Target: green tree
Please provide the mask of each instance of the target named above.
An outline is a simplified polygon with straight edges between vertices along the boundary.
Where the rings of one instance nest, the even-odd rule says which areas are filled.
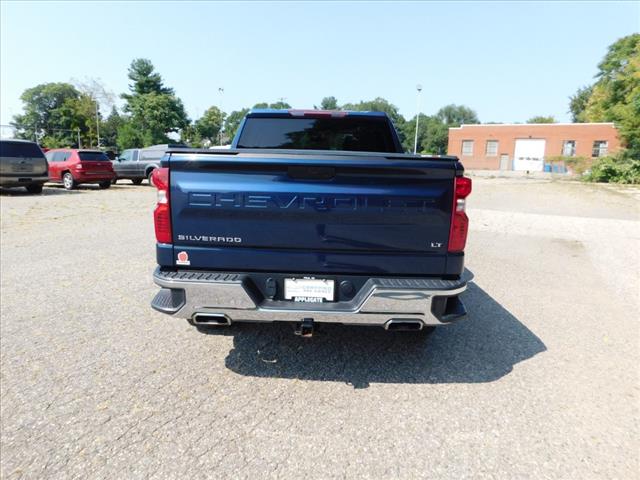
[[[416,127],[416,116],[404,122],[402,128],[402,132],[400,136],[402,137],[402,144],[404,151],[413,153]],[[425,130],[424,123],[427,117],[426,115],[420,113],[420,120],[418,126],[419,130],[419,135],[417,147],[417,152],[422,152],[421,143],[421,133]]]
[[[621,138],[627,149],[627,155],[640,160],[640,34],[636,33],[622,38],[610,46],[606,55],[598,65],[598,72],[588,100],[585,107],[580,113],[578,117],[580,121],[593,122],[615,122],[619,129]]]
[[[438,117],[426,117],[424,124],[424,129],[420,138],[420,151],[425,154],[438,154],[442,155],[447,153],[448,145],[448,137],[449,129],[453,125],[446,125]]]
[[[213,106],[204,112],[203,116],[195,122],[195,131],[201,139],[205,139],[215,144],[219,143],[219,134],[224,123],[225,114],[216,106]]]
[[[316,109],[325,110],[339,110],[338,102],[337,101],[336,97],[332,96],[328,96],[330,97],[324,97],[321,102],[319,107],[314,105],[315,110]]]
[[[139,131],[139,136],[144,146],[162,143],[170,143],[171,139],[167,134],[172,133],[177,133],[190,123],[180,99],[172,95],[166,94],[148,93],[148,94],[132,96],[127,105],[127,110],[130,114],[129,122],[131,126]],[[121,148],[127,148],[121,144]]]
[[[283,101],[279,101],[274,103],[270,103],[264,102],[257,103],[251,108],[258,109],[292,109],[291,105]]]
[[[399,139],[401,144],[405,145],[405,138],[404,134],[405,130],[405,119],[399,112],[398,108],[387,100],[381,97],[380,97],[367,101],[361,101],[358,103],[348,103],[342,106],[342,110],[367,111],[378,111],[385,112],[389,116],[398,132]],[[410,151],[414,151],[412,147]]]
[[[141,148],[145,146],[144,140],[142,136],[142,132],[135,126],[129,118],[123,116],[122,121],[117,130],[117,145],[120,150],[123,150],[129,148]]]
[[[139,58],[133,60],[129,68],[128,76],[132,83],[128,85],[132,94],[123,94],[122,97],[128,100],[131,97],[137,95],[143,95],[151,93],[173,95],[174,93],[173,89],[164,86],[162,78],[159,73],[154,71],[154,67],[151,61],[147,59]]]
[[[269,104],[268,108],[275,109],[291,109],[292,107],[291,105],[283,101],[279,101],[274,103]]]
[[[83,140],[83,144],[93,147],[98,145],[98,139],[101,146],[115,147],[116,143],[117,129],[110,125],[105,123],[105,118],[101,112],[113,112],[115,105],[115,95],[109,90],[108,90],[100,79],[90,78],[86,78],[83,80],[72,79],[73,83],[80,93],[80,110],[85,113],[86,117],[91,119],[82,130],[86,132],[87,140]],[[96,119],[99,124],[99,133],[96,124]],[[105,139],[105,134],[109,137]]]
[[[189,125],[190,121],[187,115],[181,100],[175,96],[172,89],[164,86],[161,76],[154,69],[150,61],[146,59],[135,59],[131,64],[128,75],[132,82],[129,86],[131,93],[121,95],[126,100],[124,111],[129,114],[128,118],[121,126],[119,130],[118,147],[125,148],[171,142],[170,133],[177,133]]]
[[[441,108],[435,115],[431,116],[420,114],[420,120],[418,124],[418,135],[417,152],[424,154],[446,154],[448,147],[448,138],[449,128],[457,127],[464,123],[467,124],[475,124],[479,122],[476,112],[467,106],[451,104]],[[406,151],[413,152],[415,135],[416,121],[415,115],[411,120],[407,121],[404,127],[403,146]]]
[[[447,154],[448,132],[449,126],[445,125],[439,117],[435,116],[428,116],[421,113],[418,125],[419,130],[418,137],[417,152],[425,154]],[[416,120],[415,116],[406,122],[404,129],[404,139],[403,146],[406,152],[413,152],[415,136]]]
[[[115,107],[113,106],[109,115],[101,124],[100,127],[101,142],[104,146],[113,148],[113,147],[117,146],[118,131],[124,123],[124,120]]]
[[[551,115],[547,116],[543,116],[540,115],[532,117],[525,122],[528,124],[538,124],[543,123],[547,124],[556,123],[556,121],[555,117]]]
[[[38,140],[43,146],[50,147],[77,146],[77,129],[81,127],[81,135],[85,134],[88,120],[79,103],[81,99],[81,94],[73,85],[66,83],[45,83],[25,90],[21,96],[24,113],[15,116],[11,123],[16,129],[16,136],[20,138]]]
[[[203,147],[203,139],[197,131],[195,123],[190,123],[181,130],[180,138],[180,142],[195,148]]]
[[[569,112],[571,113],[573,122],[583,122],[583,113],[587,106],[590,97],[593,91],[593,86],[586,86],[578,89],[578,90],[574,95],[570,97]]]
[[[467,106],[461,105],[450,104],[443,107],[436,113],[436,117],[444,124],[451,126],[459,126],[463,124],[476,124],[480,123],[476,112]]]
[[[80,131],[82,147],[97,147],[98,143],[97,127],[96,122],[102,123],[102,118],[98,110],[96,114],[96,104],[94,99],[85,93],[80,93],[79,97],[67,104],[74,114],[72,114],[71,129]]]
[[[239,127],[241,122],[250,109],[249,108],[245,108],[237,111],[233,111],[226,117],[224,125],[223,133],[226,142],[231,142],[233,139]]]
[[[363,111],[379,111],[387,113],[397,127],[404,124],[405,120],[403,116],[399,112],[398,108],[387,100],[381,97],[380,97],[367,101],[361,101],[357,103],[348,103],[342,106],[342,109],[346,110]]]

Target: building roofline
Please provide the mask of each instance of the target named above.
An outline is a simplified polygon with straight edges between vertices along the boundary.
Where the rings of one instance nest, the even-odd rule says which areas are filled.
[[[450,130],[455,129],[461,129],[464,127],[512,127],[517,126],[521,127],[538,126],[573,126],[596,125],[610,125],[615,126],[615,122],[585,122],[583,123],[514,123],[506,124],[508,123],[498,124],[463,124],[459,127],[449,127]]]

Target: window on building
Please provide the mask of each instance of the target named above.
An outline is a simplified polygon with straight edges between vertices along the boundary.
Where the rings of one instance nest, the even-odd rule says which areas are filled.
[[[463,140],[462,143],[462,155],[465,156],[469,156],[473,155],[473,147],[474,143],[473,140]]]
[[[606,141],[596,140],[598,141],[594,141],[592,151],[592,157],[600,157],[605,156],[607,155],[608,147],[608,142]]]
[[[497,140],[488,140],[486,143],[486,156],[497,156],[499,144]]]
[[[565,140],[564,142],[563,140],[562,152],[562,156],[575,156],[576,152],[576,142],[573,140]]]

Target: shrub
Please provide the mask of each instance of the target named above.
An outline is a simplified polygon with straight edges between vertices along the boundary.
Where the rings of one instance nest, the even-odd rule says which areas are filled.
[[[566,166],[570,171],[572,173],[580,175],[584,174],[585,171],[589,170],[593,162],[594,161],[590,158],[578,156],[576,157],[568,156],[553,156],[549,157],[546,157],[546,162],[550,164],[557,164]]]
[[[584,176],[585,181],[597,182],[627,184],[640,184],[640,160],[629,157],[623,153],[615,156],[605,157],[596,160],[592,166],[591,171]]]

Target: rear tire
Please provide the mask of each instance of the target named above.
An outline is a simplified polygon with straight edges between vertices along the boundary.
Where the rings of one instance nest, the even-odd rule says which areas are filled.
[[[38,194],[42,193],[43,189],[43,185],[41,184],[30,184],[25,187],[27,191],[28,192],[32,194]]]
[[[108,189],[111,185],[111,181],[104,181],[99,183],[99,187],[102,189]]]
[[[114,185],[116,185],[118,180],[119,179],[115,178],[111,180],[111,184]]]
[[[156,170],[154,169],[150,171],[147,176],[147,179],[150,186],[154,186],[152,179],[153,173]]]
[[[140,178],[136,179],[132,179],[132,183],[135,185],[140,185],[142,183],[143,179],[139,179]]]
[[[75,180],[70,172],[66,172],[63,176],[63,185],[66,190],[72,190],[76,188],[77,184]]]

